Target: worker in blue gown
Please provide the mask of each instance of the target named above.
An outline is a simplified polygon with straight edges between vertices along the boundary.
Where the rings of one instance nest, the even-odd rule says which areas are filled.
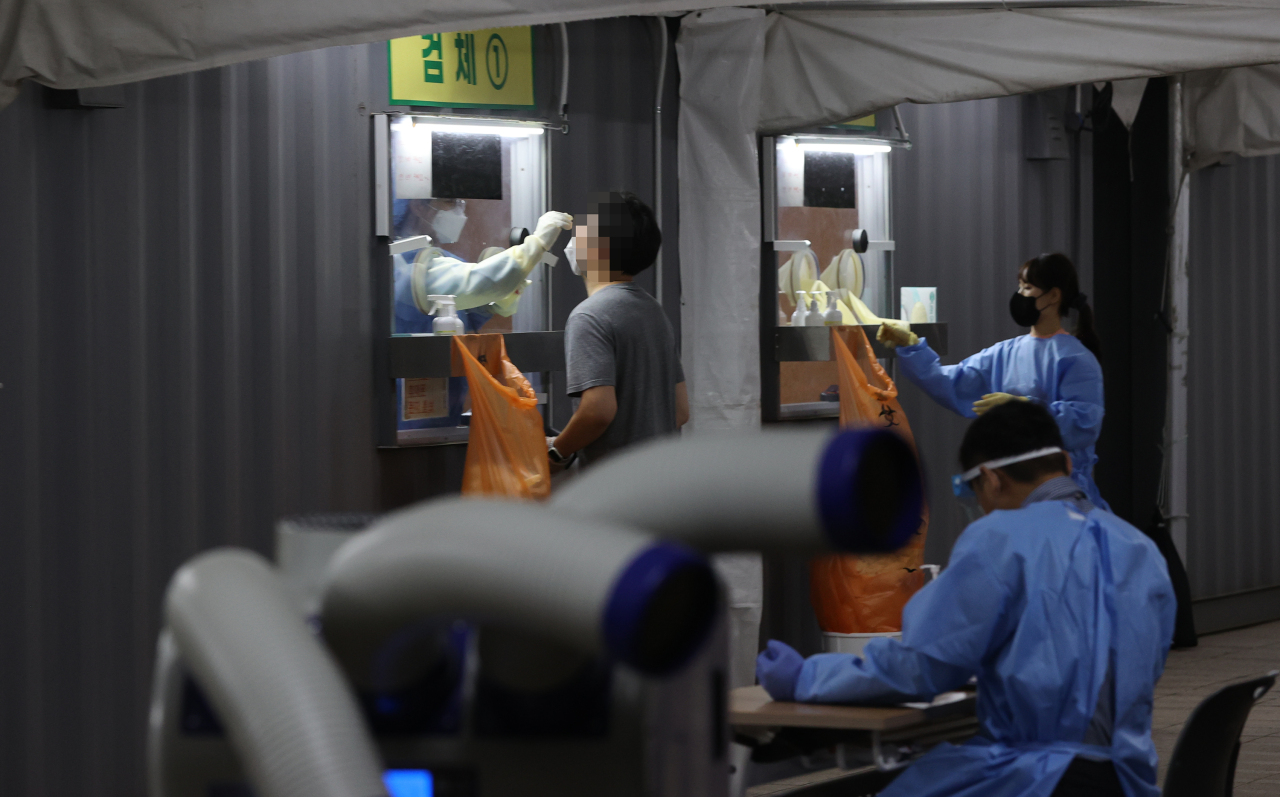
[[[1097,356],[1101,348],[1086,295],[1080,292],[1076,269],[1064,254],[1044,254],[1025,263],[1018,272],[1018,290],[1010,299],[1010,312],[1018,326],[1031,328],[1029,334],[1005,340],[951,366],[941,366],[938,354],[902,321],[888,320],[880,328],[877,339],[896,349],[899,371],[944,407],[971,419],[996,406],[1012,400],[1032,401],[1047,408],[1057,422],[1073,464],[1072,476],[1095,506],[1109,509],[1092,478],[1097,458],[1094,448],[1102,428],[1104,401],[1102,372]],[[1063,327],[1064,318],[1075,327],[1071,335]]]
[[[1033,403],[1009,402],[986,413],[968,428],[960,452],[962,473],[953,482],[988,514],[967,527],[955,544],[947,569],[910,599],[903,612],[902,639],[878,638],[869,641],[861,657],[836,652],[803,657],[781,642],[771,641],[757,661],[757,677],[773,699],[811,703],[884,704],[926,700],[962,686],[976,675],[979,734],[962,745],[940,744],[911,765],[882,793],[882,797],[1067,797],[1074,795],[1157,797],[1157,755],[1150,735],[1154,686],[1163,670],[1174,621],[1175,602],[1165,563],[1155,545],[1136,528],[1094,505],[1069,475],[1071,466],[1055,421],[1045,409]]]

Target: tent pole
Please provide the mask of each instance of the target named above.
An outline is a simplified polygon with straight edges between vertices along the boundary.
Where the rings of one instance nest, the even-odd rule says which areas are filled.
[[[1189,259],[1190,183],[1184,151],[1183,79],[1181,75],[1169,78],[1170,194],[1173,205],[1169,230],[1168,317],[1171,328],[1168,347],[1167,402],[1165,437],[1165,462],[1167,482],[1163,511],[1169,522],[1170,535],[1181,557],[1186,560],[1187,529],[1188,445],[1188,396],[1187,373],[1189,325]]]
[[[657,77],[655,90],[653,155],[654,159],[654,209],[660,230],[664,230],[663,204],[663,130],[662,109],[665,87],[669,36],[665,17],[657,16],[655,20],[659,35],[657,58]],[[660,247],[655,264],[655,293],[659,305],[664,305],[664,296],[663,255]]]

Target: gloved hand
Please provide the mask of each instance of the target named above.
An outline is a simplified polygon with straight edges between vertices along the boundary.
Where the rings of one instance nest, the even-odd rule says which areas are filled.
[[[1011,394],[998,392],[983,395],[981,399],[974,403],[972,409],[977,415],[981,415],[994,407],[1012,400],[1024,401],[1028,401],[1029,397],[1017,396]]]
[[[542,259],[544,254],[557,240],[562,231],[572,229],[572,217],[564,213],[551,211],[542,215],[533,234],[527,236],[521,244],[508,250],[514,260],[519,266],[523,276],[527,276]]]
[[[795,700],[795,690],[804,661],[803,657],[787,644],[777,640],[770,640],[765,651],[761,652],[757,659],[756,675],[760,683],[773,700],[790,702]]]
[[[542,243],[544,251],[550,249],[555,244],[563,230],[571,230],[573,226],[573,218],[568,214],[555,211],[550,211],[543,214],[538,221],[533,235]]]
[[[895,348],[899,346],[912,346],[919,342],[919,337],[911,331],[908,323],[895,319],[883,319],[876,339],[889,348]]]

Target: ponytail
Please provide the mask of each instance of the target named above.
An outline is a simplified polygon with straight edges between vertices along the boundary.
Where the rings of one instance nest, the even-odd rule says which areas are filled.
[[[1073,308],[1077,311],[1078,319],[1074,333],[1081,343],[1094,354],[1096,358],[1101,359],[1101,342],[1095,328],[1094,313],[1084,293],[1077,293],[1078,300]]]
[[[1019,272],[1019,277],[1024,281],[1047,292],[1057,287],[1063,296],[1058,309],[1061,318],[1070,310],[1077,311],[1078,321],[1073,333],[1081,343],[1101,360],[1101,342],[1095,327],[1093,311],[1087,301],[1087,296],[1079,290],[1079,281],[1075,266],[1065,254],[1057,253],[1040,255],[1024,263]]]

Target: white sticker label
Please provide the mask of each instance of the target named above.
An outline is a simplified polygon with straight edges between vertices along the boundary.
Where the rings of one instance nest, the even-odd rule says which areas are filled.
[[[413,126],[404,122],[399,122],[392,127],[392,164],[395,198],[400,199],[427,199],[432,197],[432,140],[430,130],[424,126]]]
[[[406,421],[445,417],[448,415],[448,378],[405,378],[404,383],[404,394],[402,420]]]

